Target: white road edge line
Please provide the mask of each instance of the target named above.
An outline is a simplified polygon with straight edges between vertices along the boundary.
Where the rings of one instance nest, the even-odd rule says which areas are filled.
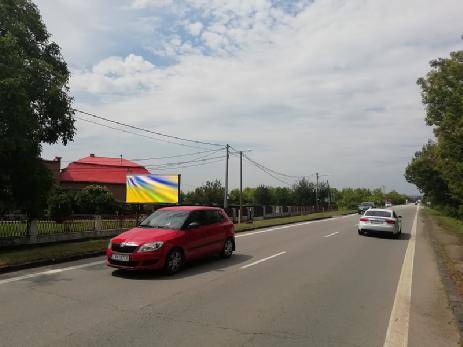
[[[408,340],[409,324],[411,301],[411,291],[412,285],[413,267],[415,250],[417,223],[419,211],[419,207],[418,205],[416,212],[409,241],[407,247],[397,288],[384,343],[384,347],[408,346]]]
[[[333,236],[340,233],[338,232],[333,232],[333,233],[326,235],[322,236],[326,238],[329,237]]]
[[[249,264],[243,266],[239,269],[245,269],[258,264],[266,261],[281,255],[287,253],[286,251],[281,251],[283,252],[280,252],[271,256],[264,258]]]
[[[0,285],[18,281],[37,277],[45,275],[49,275],[63,272],[73,270],[79,269],[96,265],[102,264],[105,262],[103,261],[98,261],[94,262],[80,265],[67,267],[63,268],[54,269],[46,271],[34,273],[22,276],[9,278],[1,280],[0,281]]]

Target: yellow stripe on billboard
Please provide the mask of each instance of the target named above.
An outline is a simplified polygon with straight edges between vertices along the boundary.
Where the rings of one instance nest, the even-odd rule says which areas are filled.
[[[179,195],[180,175],[132,175],[127,176],[126,185],[126,203],[168,203],[177,204],[179,201]]]

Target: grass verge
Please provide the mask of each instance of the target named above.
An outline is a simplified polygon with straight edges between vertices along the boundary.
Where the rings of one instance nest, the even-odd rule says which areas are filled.
[[[3,250],[0,253],[0,268],[15,265],[26,264],[48,260],[53,261],[57,261],[79,255],[91,254],[99,251],[103,252],[107,246],[109,240],[88,240],[86,241],[70,242],[44,245],[30,246],[21,249]]]
[[[453,232],[460,236],[463,236],[463,222],[457,219],[450,217],[444,215],[438,211],[430,208],[425,208],[424,211],[427,215],[433,218],[437,221],[438,225],[445,229],[446,230]]]
[[[27,264],[32,264],[46,261],[55,262],[64,261],[77,256],[84,256],[87,254],[93,254],[104,251],[108,243],[108,239],[101,239],[97,240],[92,240],[71,242],[43,245],[29,246],[20,249],[4,250],[0,251],[0,271],[9,267]],[[274,226],[314,220],[336,216],[351,213],[351,211],[333,211],[322,213],[316,213],[308,215],[288,217],[276,218],[234,225],[236,232],[241,232],[256,229]]]

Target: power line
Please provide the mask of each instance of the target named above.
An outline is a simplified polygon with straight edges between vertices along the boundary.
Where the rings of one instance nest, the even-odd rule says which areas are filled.
[[[275,179],[276,180],[286,185],[290,185],[291,184],[281,179],[275,175],[270,172],[266,170],[262,167],[260,165],[256,165],[256,163],[250,160],[249,159],[247,156],[243,155],[244,158],[253,165],[259,169]]]
[[[224,159],[224,156],[217,156],[215,157],[203,158],[187,161],[180,162],[168,163],[156,165],[148,165],[145,167],[154,168],[158,167],[156,168],[171,166],[182,165],[192,163],[209,161],[214,159],[218,159],[219,158]]]
[[[104,165],[104,167],[99,166],[95,164],[89,164],[83,163],[89,166],[87,167],[76,167],[69,170],[72,172],[94,172],[98,170],[103,170],[106,172],[117,172],[121,170],[125,170],[129,171],[134,170],[139,170],[139,167],[128,167],[124,166],[118,167],[118,165]],[[170,167],[175,168],[175,166],[188,164],[191,163],[196,163],[205,162],[220,158],[223,160],[224,156],[220,156],[210,157],[211,153],[205,156],[191,160],[178,162],[164,163],[149,165],[145,165],[144,168],[155,168]]]
[[[220,158],[222,159],[207,162],[203,163],[190,165],[174,167],[169,168],[165,168],[155,169],[157,171],[163,171],[177,169],[181,169],[193,167],[203,166],[215,163],[222,162],[226,159],[224,158]]]
[[[130,159],[128,160],[135,161],[141,161],[154,160],[158,160],[174,158],[180,157],[193,156],[205,153],[216,152],[223,150],[224,149],[219,149],[215,150],[209,150],[183,154],[168,156],[158,157],[142,158],[138,158]]]
[[[204,149],[204,147],[202,147],[180,143],[163,139],[156,138],[154,137],[141,134],[126,130],[110,126],[111,125],[104,124],[94,121],[77,116],[73,116],[78,119],[89,123],[107,128],[134,135],[145,138],[154,140],[159,142],[163,142],[173,144],[179,145],[185,147],[193,148],[198,149]]]
[[[285,177],[290,178],[300,178],[304,176],[300,176],[290,175],[276,171],[265,166],[265,165],[258,162],[250,158],[246,155],[243,156],[247,159],[247,160],[251,162],[256,166],[266,171],[268,171],[276,175]]]
[[[214,146],[224,147],[224,145],[215,143],[207,142],[196,140],[189,139],[171,135],[169,135],[154,131],[143,128],[138,127],[125,123],[117,121],[101,116],[77,109],[74,108],[73,110],[82,114],[95,118],[116,124],[126,127],[145,132],[157,135],[158,136],[170,138],[182,141],[205,145]]]

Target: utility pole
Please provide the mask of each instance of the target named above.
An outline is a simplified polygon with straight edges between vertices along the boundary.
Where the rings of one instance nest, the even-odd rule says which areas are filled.
[[[224,199],[224,208],[225,210],[228,206],[228,176],[229,158],[229,147],[230,147],[227,143],[226,148],[226,157],[225,176],[225,180]]]
[[[329,182],[329,180],[327,180],[328,197],[328,204],[330,210],[331,208],[331,192]]]
[[[319,202],[318,201],[319,197],[318,199],[319,191],[319,174],[317,171],[316,176],[316,208],[318,213]]]
[[[242,219],[242,190],[243,172],[242,162],[243,154],[243,153],[244,152],[240,151],[240,185],[239,204],[239,210],[238,223],[241,223]]]

